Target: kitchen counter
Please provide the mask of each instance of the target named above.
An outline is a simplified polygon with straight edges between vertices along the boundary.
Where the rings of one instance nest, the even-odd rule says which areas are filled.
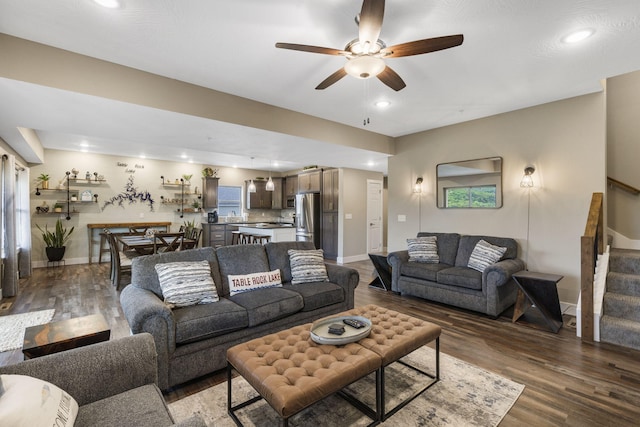
[[[268,229],[277,229],[281,228],[294,229],[293,224],[287,223],[239,223],[235,224],[229,224],[236,226],[245,228]]]
[[[254,235],[269,236],[271,242],[292,241],[296,241],[296,229],[292,225],[274,224],[259,223],[257,224],[239,224],[238,229],[241,233],[254,234]]]

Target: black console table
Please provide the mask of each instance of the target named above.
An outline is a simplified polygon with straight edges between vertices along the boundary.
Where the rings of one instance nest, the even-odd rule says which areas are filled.
[[[391,267],[387,261],[387,254],[383,253],[370,253],[368,255],[372,262],[375,268],[376,274],[376,278],[368,285],[371,287],[380,288],[386,290],[391,290],[391,284],[392,280],[391,275]]]
[[[563,323],[562,315],[557,290],[557,284],[564,276],[558,275],[525,271],[521,271],[512,275],[519,288],[512,321],[514,323],[522,316],[524,315],[528,308],[534,306],[542,315],[547,326],[555,333],[559,331]]]

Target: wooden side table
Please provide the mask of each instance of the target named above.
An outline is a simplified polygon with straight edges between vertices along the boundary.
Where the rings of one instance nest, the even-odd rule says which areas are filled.
[[[562,313],[560,307],[557,289],[557,284],[564,276],[558,275],[525,271],[521,271],[512,275],[519,288],[512,321],[514,324],[530,307],[535,306],[542,315],[547,326],[555,333],[559,331],[563,324]]]
[[[26,328],[23,347],[23,355],[28,359],[42,356],[104,341],[108,341],[110,337],[110,330],[104,317],[100,314],[69,319]]]
[[[377,277],[369,284],[370,287],[381,288],[385,290],[391,290],[392,281],[391,272],[391,267],[388,263],[387,259],[387,255],[383,253],[370,253],[368,255],[374,265]]]

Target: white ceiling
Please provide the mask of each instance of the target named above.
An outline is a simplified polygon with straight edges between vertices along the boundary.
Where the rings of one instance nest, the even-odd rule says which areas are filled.
[[[275,42],[300,43],[341,49],[358,34],[354,18],[361,8],[361,0],[121,0],[123,7],[115,10],[103,9],[89,0],[0,0],[0,32],[337,122],[395,137],[601,90],[601,79],[640,69],[640,2],[636,0],[388,0],[380,38],[389,45],[443,35],[464,34],[463,46],[429,54],[386,60],[408,85],[397,93],[375,79],[363,81],[348,76],[322,92],[313,88],[345,63],[345,58],[277,49]],[[250,156],[256,157],[252,167],[269,169],[271,160],[279,162],[278,170],[290,170],[311,164],[328,165],[385,171],[387,155],[314,141],[68,92],[0,78],[0,136],[16,147],[22,142],[17,126],[35,129],[45,148],[79,150],[81,140],[89,145],[88,151],[180,161],[182,156],[204,164],[250,167]],[[560,41],[564,35],[581,28],[595,29],[594,36],[573,46]],[[391,102],[391,106],[379,111],[372,104],[381,98]],[[370,123],[363,127],[363,118],[370,117]]]

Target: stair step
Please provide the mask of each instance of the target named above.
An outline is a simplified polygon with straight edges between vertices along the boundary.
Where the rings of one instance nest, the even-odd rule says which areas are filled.
[[[610,271],[607,275],[606,286],[607,291],[620,294],[640,297],[640,275],[637,275]]]
[[[609,262],[609,270],[611,271],[632,274],[640,274],[640,251],[628,249],[613,249],[610,251]]]
[[[609,315],[624,319],[640,322],[640,297],[626,295],[610,292],[606,292],[604,296],[603,307],[603,312],[605,315]]]
[[[635,349],[640,351],[640,323],[607,315],[605,315],[601,318],[600,325],[600,341]]]

